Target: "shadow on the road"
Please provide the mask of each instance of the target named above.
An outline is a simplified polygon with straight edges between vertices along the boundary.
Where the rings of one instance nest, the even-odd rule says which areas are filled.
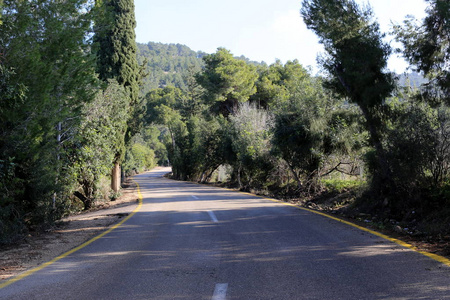
[[[212,187],[168,180],[153,172],[136,176],[134,180],[140,185],[143,198],[143,206],[136,214],[120,227],[93,243],[47,269],[42,276],[56,277],[55,282],[64,274],[74,277],[70,284],[78,291],[77,298],[103,299],[106,290],[114,288],[116,299],[212,299],[203,292],[218,283],[228,283],[230,299],[446,299],[450,293],[450,273],[448,268],[419,254],[367,233],[330,219],[285,205],[249,195]],[[63,296],[65,286],[56,283],[52,288]],[[101,281],[103,277],[108,280],[99,288],[91,284],[92,280]],[[76,274],[90,274],[83,277]]]
[[[133,256],[140,257],[125,268],[133,271],[137,284],[144,284],[148,278],[164,277],[166,288],[170,290],[170,285],[188,276],[207,274],[220,282],[222,277],[230,278],[241,286],[265,291],[265,299],[297,299],[299,288],[292,289],[293,285],[301,286],[301,299],[403,299],[425,299],[431,296],[444,300],[450,293],[449,272],[438,269],[435,264],[412,252],[408,253],[396,245],[362,233],[363,239],[352,233],[340,233],[343,225],[330,221],[321,229],[315,227],[317,217],[295,210],[282,215],[274,215],[272,207],[262,207],[256,212],[252,209],[225,210],[216,212],[220,223],[213,223],[207,213],[200,211],[168,211],[163,214],[143,211],[135,216],[148,221],[137,224],[130,223],[118,229],[117,235],[128,235],[130,240],[140,239],[136,244],[110,243],[118,248],[95,254],[85,254],[85,258],[110,259],[119,260],[125,257]],[[105,239],[117,239],[116,235],[110,234]],[[262,299],[255,294],[253,299]],[[332,234],[325,237],[326,231]],[[303,218],[307,222],[299,222]],[[423,276],[424,270],[428,276]],[[280,290],[286,293],[281,295]]]
[[[450,295],[449,269],[416,253],[380,238],[314,214],[248,195],[227,190],[158,178],[149,182],[142,180],[144,207],[131,220],[104,239],[111,240],[126,237],[135,243],[112,243],[110,249],[96,254],[85,254],[85,258],[109,259],[113,257],[118,260],[130,256],[140,257],[125,268],[138,273],[138,283],[143,285],[148,278],[161,277],[165,279],[166,288],[187,276],[207,275],[220,282],[226,278],[234,282],[235,293],[239,290],[236,283],[243,289],[264,290],[265,299],[410,299],[430,298],[443,299]],[[210,214],[212,210],[219,221],[215,223]],[[260,299],[256,291],[253,299]],[[164,296],[160,293],[156,298]]]

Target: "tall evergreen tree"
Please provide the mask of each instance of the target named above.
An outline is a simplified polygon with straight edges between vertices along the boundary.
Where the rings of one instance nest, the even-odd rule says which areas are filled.
[[[138,101],[139,91],[139,84],[141,73],[137,60],[137,48],[135,40],[135,30],[136,24],[133,0],[97,0],[96,4],[98,15],[94,40],[97,52],[97,69],[100,79],[106,81],[110,79],[115,79],[121,85],[125,87],[129,98],[127,110],[129,118],[128,127],[128,131],[136,126],[133,119]],[[123,132],[123,138],[117,141],[117,152],[112,177],[112,187],[116,192],[120,186],[120,164],[124,156],[125,148],[125,141],[127,132]]]
[[[383,36],[380,32],[378,23],[373,20],[373,13],[370,7],[361,8],[352,0],[304,0],[301,13],[308,28],[312,30],[318,35],[320,41],[324,46],[328,55],[320,61],[329,75],[326,85],[338,94],[348,99],[359,106],[366,120],[366,127],[370,135],[370,141],[376,152],[376,157],[374,169],[374,185],[384,189],[390,183],[390,172],[381,140],[382,120],[380,116],[380,109],[384,101],[392,93],[394,86],[393,75],[385,71],[391,50],[390,46],[382,41]]]
[[[94,40],[97,44],[97,56],[98,60],[97,69],[100,79],[107,81],[109,79],[115,79],[129,91],[130,99],[130,104],[134,105],[138,100],[140,73],[136,56],[137,50],[135,30],[136,24],[133,0],[97,0],[97,6],[100,10],[100,22],[96,27],[96,34]]]

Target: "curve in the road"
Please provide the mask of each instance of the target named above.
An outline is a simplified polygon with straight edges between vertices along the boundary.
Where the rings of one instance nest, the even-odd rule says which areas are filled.
[[[403,247],[407,248],[423,255],[439,262],[445,265],[450,267],[450,259],[436,254],[420,250],[416,247],[401,240],[394,238],[388,236],[379,232],[360,226],[356,224],[327,214],[322,212],[310,209],[297,205],[274,199],[264,197],[244,192],[240,192],[240,193],[258,197],[267,200],[295,207],[296,208],[326,217],[345,224],[377,236],[387,240],[395,243]]]

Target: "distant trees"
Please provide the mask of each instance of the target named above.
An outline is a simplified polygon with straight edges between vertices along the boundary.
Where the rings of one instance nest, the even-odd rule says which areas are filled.
[[[280,178],[295,178],[296,185],[299,190],[308,190],[313,186],[318,189],[320,177],[331,164],[325,164],[328,156],[335,154],[334,160],[338,161],[350,152],[351,145],[344,152],[342,144],[351,144],[351,141],[340,141],[345,126],[352,128],[352,118],[344,115],[340,107],[342,102],[334,100],[324,91],[321,85],[322,81],[313,77],[296,61],[290,61],[283,65],[280,61],[270,66],[260,65],[256,68],[250,66],[242,60],[233,57],[229,51],[219,48],[215,54],[204,56],[205,68],[194,77],[203,90],[199,89],[194,92],[186,92],[170,87],[154,90],[146,95],[148,122],[165,124],[170,134],[170,142],[166,143],[175,178],[194,180],[203,182],[211,180],[215,171],[220,167],[227,169],[229,178],[241,188],[248,190],[255,188],[265,189],[271,181],[289,185],[289,180]],[[334,126],[335,134],[325,134],[327,126]],[[188,81],[193,88],[197,85]]]
[[[159,88],[163,88],[167,86],[174,86],[186,92],[188,86],[187,79],[192,71],[199,72],[203,64],[202,57],[207,53],[200,52],[196,52],[184,45],[176,44],[166,44],[151,42],[145,44],[138,43],[138,64],[145,64],[145,70],[148,75],[143,79],[143,83],[141,89],[141,94],[145,96],[149,92],[153,89]]]

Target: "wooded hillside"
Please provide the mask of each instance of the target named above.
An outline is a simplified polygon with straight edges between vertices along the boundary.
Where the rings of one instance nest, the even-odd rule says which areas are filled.
[[[145,65],[145,70],[147,74],[143,79],[143,83],[141,87],[141,94],[144,95],[153,89],[171,86],[178,88],[184,91],[187,91],[187,82],[194,74],[199,72],[204,65],[203,58],[207,53],[200,51],[195,52],[185,45],[177,44],[167,44],[152,42],[148,42],[147,44],[137,43],[138,49],[138,60],[141,65]],[[257,65],[262,65],[263,63],[252,61],[244,56],[238,58],[245,61],[250,64]]]
[[[202,57],[207,53],[200,52],[196,52],[184,45],[176,44],[166,44],[149,42],[146,44],[137,44],[139,49],[138,60],[140,64],[145,64],[147,75],[143,80],[143,84],[140,91],[144,95],[153,89],[160,88],[170,85],[186,91],[186,78],[199,71],[203,65]]]

